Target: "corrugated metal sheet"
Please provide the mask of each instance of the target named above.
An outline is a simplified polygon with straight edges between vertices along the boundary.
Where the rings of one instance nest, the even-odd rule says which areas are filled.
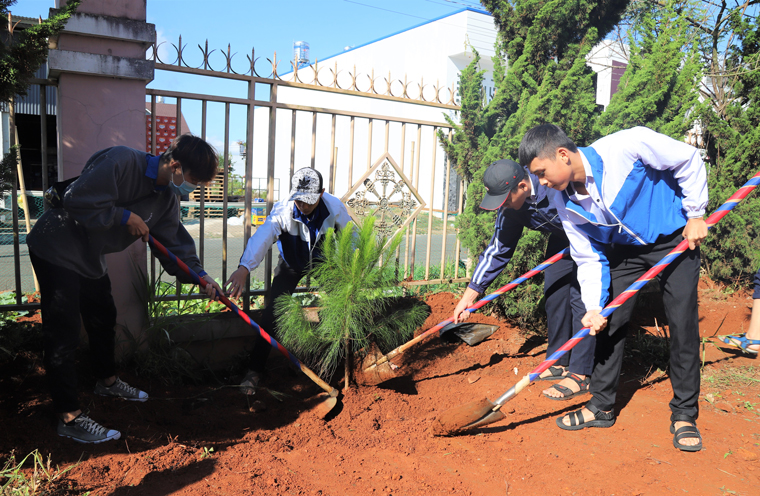
[[[31,85],[27,91],[27,95],[21,97],[17,96],[16,101],[16,114],[28,114],[39,115],[40,95],[40,85]],[[47,108],[47,115],[56,115],[57,109],[56,101],[57,95],[56,87],[46,86]],[[37,72],[34,77],[41,79],[47,79],[47,63],[44,63]]]

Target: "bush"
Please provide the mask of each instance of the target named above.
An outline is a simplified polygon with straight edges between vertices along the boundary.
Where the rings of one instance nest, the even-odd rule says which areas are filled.
[[[506,319],[513,325],[530,333],[545,335],[547,322],[543,303],[543,273],[534,276],[493,301],[495,313]],[[537,231],[525,230],[512,258],[506,268],[495,280],[487,290],[491,292],[506,284],[542,263],[546,258],[545,253],[548,235]]]

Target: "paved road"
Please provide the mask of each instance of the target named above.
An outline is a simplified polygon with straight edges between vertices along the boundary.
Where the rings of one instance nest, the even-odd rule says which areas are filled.
[[[217,279],[222,277],[223,258],[222,253],[222,238],[212,238],[204,240],[204,268]],[[13,260],[13,245],[0,245],[0,291],[15,290],[15,276]],[[227,265],[227,275],[237,268],[237,264],[243,250],[243,237],[235,235],[228,238]],[[20,245],[21,260],[20,267],[22,283],[22,292],[26,293],[34,291],[31,268],[26,244]],[[423,279],[427,245],[427,235],[417,235],[415,254],[416,279]],[[440,265],[443,234],[433,234],[431,238],[430,263],[431,267]],[[446,263],[453,263],[456,238],[455,234],[447,234]],[[264,273],[263,266],[254,271],[253,277],[263,281]],[[406,251],[404,242],[402,242],[399,260],[403,266]],[[278,249],[274,248],[274,259],[275,264]],[[466,257],[466,253],[462,252],[460,260]]]

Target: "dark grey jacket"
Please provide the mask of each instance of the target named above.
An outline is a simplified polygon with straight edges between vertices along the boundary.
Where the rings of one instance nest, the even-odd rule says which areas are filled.
[[[63,199],[63,208],[51,209],[43,214],[27,237],[28,248],[38,257],[76,272],[84,277],[94,279],[106,274],[105,254],[122,251],[137,240],[122,223],[126,220],[125,209],[135,213],[143,219],[153,236],[193,270],[205,275],[196,253],[194,241],[180,221],[178,197],[168,189],[157,190],[155,185],[156,167],[149,167],[147,159],[153,157],[142,151],[122,146],[118,146],[96,152],[87,162],[80,177],[68,188]],[[183,282],[192,282],[174,263],[155,252],[157,257],[168,273],[176,276]]]

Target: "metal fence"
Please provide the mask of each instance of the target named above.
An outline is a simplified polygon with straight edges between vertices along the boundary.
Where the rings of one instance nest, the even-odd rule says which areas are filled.
[[[245,95],[178,92],[157,87],[147,89],[152,109],[158,100],[174,103],[179,123],[184,109],[193,104],[200,121],[200,136],[206,140],[211,125],[223,129],[222,170],[228,171],[229,143],[237,139],[245,148],[245,196],[242,203],[242,212],[251,212],[253,201],[251,178],[255,175],[267,177],[266,214],[272,210],[274,179],[282,180],[282,198],[286,197],[294,170],[306,166],[321,170],[327,191],[343,200],[355,220],[367,215],[377,215],[379,232],[390,236],[403,227],[408,231],[395,259],[407,285],[468,281],[460,265],[462,250],[453,228],[453,218],[461,211],[464,185],[456,176],[438,141],[438,132],[451,139],[451,126],[439,115],[444,111],[457,111],[454,90],[434,85],[426,95],[424,84],[418,84],[419,92],[413,94],[410,82],[384,77],[381,89],[374,75],[350,73],[341,81],[339,67],[293,67],[293,71],[280,76],[277,59],[261,63],[252,51],[241,70],[236,70],[230,48],[221,58],[220,67],[213,69],[210,50],[199,45],[201,63],[191,68],[181,40],[166,53],[161,46],[153,48],[156,70],[197,79],[197,87],[207,88],[200,77],[229,80],[245,84]],[[198,226],[190,231],[197,239],[199,255],[206,271],[227,280],[255,227],[255,216],[243,215],[243,226],[231,226],[228,218],[208,219],[206,213],[203,191]],[[271,254],[252,276],[261,283],[249,293],[260,296],[268,291],[274,262]],[[223,181],[221,210],[227,210],[228,181]],[[211,105],[223,106],[214,123],[209,119]],[[388,112],[364,111],[379,105]],[[409,118],[411,107],[423,118]],[[231,134],[243,127],[245,137]],[[435,110],[439,119],[426,118]],[[235,119],[234,113],[244,114],[244,119]],[[266,76],[258,73],[266,65]],[[210,239],[209,229],[218,236]],[[192,128],[193,118],[185,116]]]
[[[327,191],[343,200],[355,220],[367,215],[377,215],[379,232],[390,235],[405,227],[407,232],[394,260],[407,285],[468,281],[461,267],[462,250],[453,228],[453,218],[462,211],[464,184],[457,176],[439,144],[439,134],[451,140],[451,127],[439,114],[456,112],[454,89],[419,83],[415,94],[409,82],[384,77],[384,92],[373,74],[350,74],[342,81],[337,67],[325,69],[314,64],[280,76],[276,58],[268,63],[265,77],[259,74],[253,51],[242,70],[236,72],[230,51],[223,55],[224,63],[219,70],[211,67],[209,47],[201,48],[202,63],[195,68],[188,65],[181,40],[169,57],[161,46],[153,47],[156,71],[178,77],[231,81],[245,86],[244,95],[193,93],[158,88],[146,88],[147,107],[150,111],[149,144],[155,154],[157,143],[156,108],[158,101],[175,104],[177,123],[182,121],[184,110],[198,117],[189,120],[191,128],[205,140],[211,132],[221,135],[224,178],[219,196],[211,197],[202,188],[196,202],[183,202],[184,223],[197,242],[198,254],[206,271],[225,282],[262,216],[268,214],[278,197],[285,198],[295,169],[308,166],[322,171]],[[22,248],[16,195],[10,195],[16,304],[0,306],[3,311],[31,307],[21,302]],[[237,139],[244,145],[244,198],[230,198],[229,183],[230,143]],[[252,284],[249,296],[264,295],[269,289],[274,261],[271,253],[251,276],[260,284]],[[149,263],[152,287],[160,276],[153,258]],[[179,283],[172,299],[196,298],[200,295],[182,294]],[[254,190],[266,191],[264,206],[255,200]],[[255,185],[256,176],[263,177],[263,184]],[[250,308],[250,298],[244,298],[244,308]],[[35,83],[56,84],[54,80],[42,80]],[[374,111],[379,101],[382,113]],[[168,64],[162,58],[174,60]]]

